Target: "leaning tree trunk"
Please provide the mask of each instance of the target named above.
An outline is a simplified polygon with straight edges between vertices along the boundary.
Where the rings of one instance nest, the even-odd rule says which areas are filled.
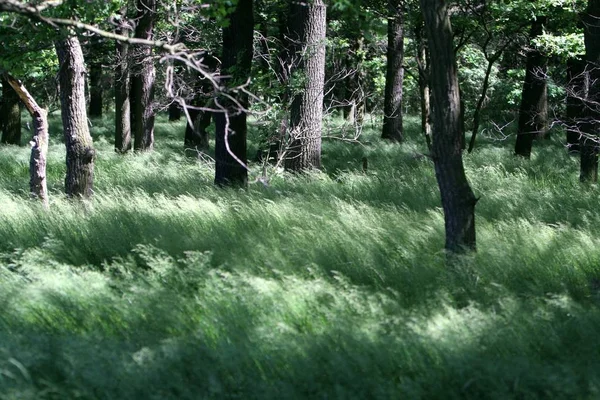
[[[586,64],[585,60],[577,57],[572,57],[567,62],[567,89],[566,122],[566,143],[568,152],[572,154],[579,153],[580,149],[581,126],[581,122],[585,116],[585,99],[587,95],[587,79]]]
[[[446,242],[446,249],[452,253],[462,253],[468,250],[474,250],[476,246],[475,221],[474,208],[477,201],[466,178],[462,160],[462,124],[460,118],[461,111],[457,70],[453,42],[453,36],[449,16],[449,9],[445,0],[421,0],[421,7],[426,27],[431,55],[431,84],[433,91],[433,141],[432,156],[434,161],[436,176],[440,191],[445,220]]]
[[[11,86],[15,93],[21,100],[32,117],[34,130],[31,142],[32,147],[30,159],[30,191],[33,196],[41,200],[44,207],[48,207],[48,198],[46,174],[46,165],[49,135],[48,130],[47,113],[45,109],[41,108],[20,81],[5,73],[3,79],[3,83]]]
[[[288,146],[284,164],[286,170],[297,171],[321,167],[321,145],[325,68],[326,10],[323,0],[314,0],[310,2],[291,2],[290,11],[292,31],[290,36],[300,57],[296,71],[302,75],[301,89],[295,95],[291,105]]]
[[[588,0],[588,6],[584,16],[584,35],[586,52],[587,72],[589,75],[589,84],[586,102],[586,107],[584,123],[582,125],[582,136],[580,144],[581,156],[580,180],[583,182],[597,182],[598,174],[598,130],[600,126],[600,38],[600,0]]]
[[[133,133],[135,150],[152,150],[154,143],[154,95],[155,73],[154,61],[152,57],[152,46],[138,46],[133,48],[131,71],[131,91],[130,95],[131,113],[131,128]],[[156,0],[137,0],[138,20],[135,32],[135,38],[141,39],[152,40],[156,11]]]
[[[404,11],[399,0],[388,0],[389,13],[388,22],[388,39],[384,107],[384,116],[382,138],[397,142],[403,141],[403,130],[402,123],[403,119],[402,110],[403,86],[404,68],[403,69],[404,47]]]
[[[216,162],[215,177],[215,184],[221,186],[235,186],[246,187],[248,178],[247,169],[247,145],[246,141],[247,131],[247,117],[248,97],[241,91],[232,89],[246,83],[250,76],[253,51],[253,0],[238,0],[235,10],[228,16],[229,22],[228,26],[223,29],[223,48],[221,70],[221,85],[236,101],[225,98],[216,99],[215,108],[222,108],[222,111],[214,112],[215,130],[215,158]]]
[[[129,53],[129,47],[128,42],[116,41],[116,57],[115,80],[115,151],[119,153],[125,153],[132,149],[131,137],[130,82]],[[129,30],[125,21],[122,21],[117,33],[129,36]]]
[[[0,119],[2,124],[2,136],[1,143],[19,145],[21,141],[21,116],[19,104],[19,97],[7,80],[3,78],[2,81],[2,101],[0,109],[1,111]]]
[[[89,131],[86,109],[85,92],[85,67],[83,55],[79,41],[76,36],[70,36],[55,43],[57,53],[59,61],[59,76],[61,111],[66,148],[66,157],[67,171],[65,183],[66,194],[70,197],[77,197],[90,198],[93,192],[94,163],[95,153],[92,140]]]
[[[530,158],[534,136],[541,137],[545,137],[548,129],[547,86],[546,76],[548,60],[538,49],[530,49],[527,55],[526,74],[522,92],[518,126],[517,138],[515,146],[515,154],[523,157]],[[543,33],[543,26],[547,19],[546,17],[537,17],[532,23],[530,35],[530,41]]]

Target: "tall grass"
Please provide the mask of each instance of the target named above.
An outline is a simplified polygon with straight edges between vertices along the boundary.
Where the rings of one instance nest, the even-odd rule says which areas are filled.
[[[477,206],[478,253],[449,271],[443,264],[443,219],[432,164],[425,154],[416,119],[407,120],[408,141],[400,146],[381,142],[375,127],[370,127],[358,143],[329,140],[324,144],[324,172],[292,177],[268,167],[269,184],[252,183],[247,191],[215,189],[211,164],[182,155],[183,125],[158,121],[155,153],[120,156],[112,152],[110,119],[94,121],[92,131],[98,151],[94,200],[85,204],[71,202],[63,196],[64,154],[58,118],[51,125],[51,142],[48,167],[51,202],[49,212],[27,197],[28,149],[9,145],[0,149],[0,399],[37,399],[362,398],[501,398],[598,398],[600,385],[600,347],[595,343],[600,326],[600,223],[597,188],[577,184],[577,160],[568,157],[558,141],[538,143],[531,161],[513,158],[510,143],[483,142],[465,161],[469,178],[480,200]],[[262,166],[252,165],[253,177],[262,173]],[[362,157],[368,157],[368,170],[362,171]]]

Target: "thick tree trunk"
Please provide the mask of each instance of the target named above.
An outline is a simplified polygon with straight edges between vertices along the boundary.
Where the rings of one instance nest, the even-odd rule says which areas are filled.
[[[401,2],[397,0],[388,0],[389,15],[388,20],[388,40],[384,106],[384,116],[382,138],[397,142],[403,141],[402,114],[403,82],[404,72],[403,64],[404,54],[404,11],[401,7]]]
[[[461,144],[462,136],[460,116],[461,112],[457,70],[453,42],[453,36],[449,16],[447,2],[443,0],[421,0],[421,7],[426,27],[431,55],[431,85],[433,89],[433,143],[432,156],[434,161],[436,176],[440,191],[445,220],[446,242],[446,249],[452,253],[462,253],[476,248],[475,220],[474,209],[477,201],[467,180],[463,165]]]
[[[8,74],[4,74],[3,79],[3,83],[11,86],[17,96],[21,100],[32,117],[33,123],[34,131],[31,143],[32,149],[30,159],[30,191],[33,196],[41,200],[44,207],[48,207],[48,198],[46,174],[46,165],[49,135],[48,134],[47,112],[39,106],[23,85],[16,79]]]
[[[154,120],[155,116],[154,101],[155,68],[152,56],[153,50],[151,46],[137,46],[132,48],[132,63],[130,67],[131,75],[131,91],[130,95],[131,113],[131,128],[134,138],[134,149],[140,151],[148,151],[153,149],[154,141]],[[137,0],[138,22],[135,31],[135,38],[152,40],[156,11],[156,0]]]
[[[597,182],[598,174],[598,132],[600,125],[600,83],[600,0],[588,0],[588,6],[584,16],[584,35],[586,52],[587,72],[589,75],[589,84],[586,102],[585,120],[582,124],[582,135],[580,144],[581,154],[580,180],[583,182]]]
[[[115,81],[115,151],[119,153],[125,153],[131,150],[132,145],[131,140],[131,130],[130,89],[129,46],[127,42],[116,41],[116,58]],[[128,35],[130,31],[124,21],[117,31],[119,34]]]
[[[0,118],[2,127],[2,136],[1,143],[19,145],[21,141],[21,116],[19,104],[19,97],[8,81],[3,78],[2,81],[2,99],[0,108],[1,112]]]
[[[173,101],[169,106],[168,110],[169,114],[169,121],[173,122],[175,121],[179,121],[181,118],[181,109],[179,104],[175,101]]]
[[[426,40],[423,35],[423,23],[422,21],[415,27],[415,36],[418,48],[416,58],[419,74],[419,89],[420,97],[421,119],[421,126],[422,132],[425,138],[428,149],[430,152],[432,148],[431,135],[432,137],[431,116],[430,89],[429,82],[429,54]]]
[[[99,62],[95,62],[90,65],[89,72],[90,101],[89,108],[89,117],[94,118],[101,118],[103,113],[103,98],[102,75],[102,66]]]
[[[86,109],[85,88],[85,67],[83,55],[79,41],[76,36],[71,36],[55,43],[57,53],[59,61],[59,74],[61,113],[67,153],[66,157],[67,171],[65,183],[66,194],[70,197],[78,197],[89,198],[93,192],[94,163],[95,153],[92,140],[89,131]]]
[[[587,96],[587,80],[586,63],[584,59],[576,58],[570,58],[567,62],[567,95],[566,118],[566,143],[568,152],[574,154],[579,152],[580,148],[581,126],[581,122],[585,116],[585,102],[584,100]]]
[[[253,53],[253,0],[239,0],[235,9],[229,16],[229,24],[223,31],[222,77],[221,84],[235,98],[236,102],[223,98],[216,100],[216,107],[222,107],[223,111],[214,113],[215,129],[215,157],[216,161],[215,184],[221,186],[247,186],[247,146],[246,142],[247,130],[247,115],[248,97],[240,91],[230,91],[235,87],[246,83],[250,76]]]
[[[515,146],[515,154],[523,157],[530,158],[534,136],[541,137],[545,137],[548,129],[547,88],[547,83],[546,76],[548,59],[536,49],[531,49],[527,55],[526,75],[523,87],[519,116],[517,138]],[[538,17],[532,23],[530,35],[530,41],[543,33],[543,26],[548,18],[545,17]]]
[[[291,38],[300,57],[297,69],[303,76],[302,86],[292,101],[289,130],[288,146],[284,164],[286,171],[297,171],[321,167],[321,145],[325,68],[326,9],[323,0],[315,0],[311,2],[292,2],[290,8],[290,15],[292,19],[292,27]]]

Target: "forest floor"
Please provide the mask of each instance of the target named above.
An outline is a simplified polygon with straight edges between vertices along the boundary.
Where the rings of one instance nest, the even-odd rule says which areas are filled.
[[[253,182],[246,191],[214,188],[212,164],[182,155],[183,122],[174,124],[158,119],[155,152],[120,156],[112,151],[112,120],[92,121],[97,157],[94,199],[87,203],[67,201],[63,196],[64,156],[59,117],[52,117],[48,170],[51,199],[48,212],[28,197],[28,147],[0,146],[0,399],[276,399],[309,398],[369,399],[598,398],[600,394],[600,226],[599,189],[578,184],[578,160],[567,155],[558,138],[536,143],[531,161],[512,156],[513,140],[495,142],[482,138],[474,153],[465,157],[467,174],[477,196],[477,254],[450,268],[445,267],[443,217],[431,161],[426,156],[416,119],[407,118],[407,142],[400,146],[382,142],[370,121],[360,144],[326,139],[323,151],[324,172],[294,177],[269,168],[269,185]],[[256,129],[252,129],[250,156],[257,152]],[[368,170],[363,171],[363,156],[368,158]],[[253,174],[263,169],[254,164]]]

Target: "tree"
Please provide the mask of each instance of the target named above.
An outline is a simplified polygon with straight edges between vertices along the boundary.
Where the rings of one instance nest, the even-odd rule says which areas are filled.
[[[131,150],[132,145],[131,140],[131,122],[130,91],[129,44],[124,41],[115,41],[116,59],[115,74],[115,150],[119,153],[125,153]],[[117,34],[128,36],[131,28],[128,22],[125,18],[126,11],[124,9],[118,22]]]
[[[292,48],[292,53],[299,57],[295,68],[292,85],[295,91],[291,107],[288,144],[287,152],[284,164],[286,170],[295,171],[321,167],[321,143],[325,70],[326,7],[323,0],[313,0],[309,2],[290,2],[290,20]]]
[[[133,133],[135,150],[152,150],[154,143],[154,120],[155,116],[154,103],[155,68],[152,56],[153,48],[149,46],[138,46],[133,48],[130,69],[132,74],[130,99],[131,109],[131,128]],[[149,40],[153,39],[156,14],[156,0],[137,0],[138,15],[134,38]]]
[[[527,60],[525,80],[523,86],[519,116],[517,138],[515,146],[515,154],[524,157],[529,158],[531,153],[534,136],[540,137],[544,137],[548,129],[547,84],[546,76],[547,70],[547,57],[540,52],[536,47],[529,49],[527,56]],[[544,25],[547,19],[545,16],[539,16],[532,22],[530,34],[530,40],[531,40],[542,34]]]
[[[253,49],[253,33],[254,29],[253,14],[253,0],[238,0],[236,7],[227,17],[227,26],[223,28],[222,39],[223,46],[221,60],[222,64],[220,83],[226,94],[215,100],[216,107],[221,107],[220,111],[214,113],[215,129],[215,158],[216,162],[215,177],[215,184],[221,186],[235,186],[246,187],[248,178],[247,169],[247,145],[246,141],[247,129],[247,116],[248,98],[241,87],[247,83],[250,77]]]
[[[584,21],[584,34],[588,79],[589,84],[586,102],[585,120],[582,124],[582,135],[580,144],[581,154],[580,180],[583,182],[597,182],[598,172],[598,127],[600,124],[600,53],[600,0],[588,0],[588,5],[583,17]]]
[[[475,218],[474,209],[477,201],[467,180],[462,161],[462,131],[460,98],[458,83],[458,76],[453,43],[453,35],[449,15],[449,8],[446,0],[420,0],[431,53],[430,77],[433,94],[433,138],[432,157],[434,161],[436,177],[440,191],[445,220],[446,248],[450,253],[462,253],[476,248]]]
[[[2,136],[1,143],[19,145],[21,141],[21,114],[19,104],[19,98],[17,94],[13,89],[7,80],[3,78],[2,81],[2,99],[0,107],[0,123],[2,126]]]
[[[585,99],[588,85],[587,80],[586,62],[584,58],[575,56],[569,58],[567,62],[567,83],[566,132],[566,142],[569,153],[580,153],[581,122],[585,117]]]
[[[33,196],[39,198],[44,206],[48,207],[48,198],[46,174],[46,163],[49,137],[48,130],[47,114],[46,110],[40,107],[21,82],[8,74],[4,73],[2,78],[4,83],[11,86],[15,93],[21,100],[32,117],[34,130],[31,143],[32,147],[30,161],[30,191]]]
[[[93,191],[94,163],[95,153],[92,140],[89,131],[86,109],[85,92],[85,65],[82,50],[78,38],[73,35],[57,41],[55,45],[59,61],[59,74],[61,113],[67,153],[66,157],[67,171],[65,182],[65,190],[68,197],[85,198],[91,197]]]
[[[404,54],[404,10],[402,9],[401,0],[389,0],[388,33],[387,57],[384,108],[384,116],[382,138],[400,142],[403,140],[402,116],[402,106],[403,84],[404,70],[403,66]]]

